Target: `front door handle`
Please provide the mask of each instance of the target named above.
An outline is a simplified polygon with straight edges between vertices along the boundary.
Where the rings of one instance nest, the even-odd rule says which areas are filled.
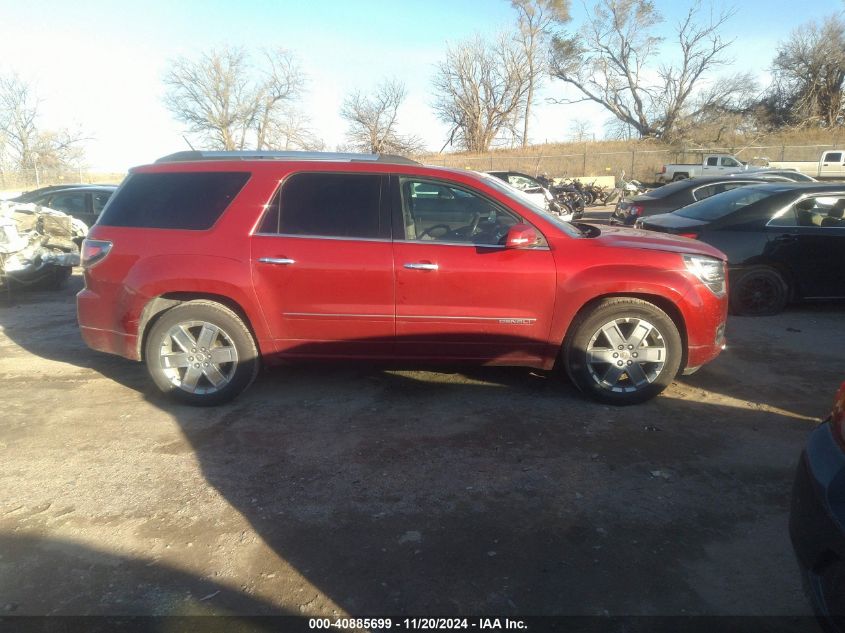
[[[432,263],[407,263],[403,265],[406,269],[419,270],[435,271],[439,269],[438,264]]]
[[[774,238],[774,241],[790,243],[794,242],[798,239],[796,235],[787,234],[783,234]]]
[[[261,257],[258,261],[262,263],[278,265],[291,265],[295,263],[295,260],[287,258],[285,258]]]

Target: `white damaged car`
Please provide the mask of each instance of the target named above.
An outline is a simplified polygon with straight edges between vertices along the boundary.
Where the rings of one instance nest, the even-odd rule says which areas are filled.
[[[8,201],[0,201],[0,288],[37,285],[41,287],[59,288],[70,275],[73,267],[79,265],[80,253],[78,244],[87,233],[88,227],[81,222],[62,212],[33,204]]]

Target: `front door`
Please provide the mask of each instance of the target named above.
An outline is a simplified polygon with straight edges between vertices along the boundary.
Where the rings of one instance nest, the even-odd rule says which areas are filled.
[[[393,256],[389,227],[389,212],[386,193],[388,177],[375,174],[322,173],[298,173],[287,178],[270,204],[258,231],[252,238],[252,267],[253,283],[279,353],[286,356],[361,357],[381,357],[392,355],[395,330]]]
[[[394,247],[396,286],[396,319],[397,351],[402,356],[433,359],[465,359],[516,364],[536,364],[546,352],[555,297],[556,275],[553,257],[545,242],[533,248],[507,250],[503,245],[508,228],[521,221],[519,216],[469,188],[451,183],[427,179],[396,177],[394,181]]]

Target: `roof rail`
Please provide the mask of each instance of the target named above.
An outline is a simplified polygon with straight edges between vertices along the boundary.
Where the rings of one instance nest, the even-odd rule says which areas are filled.
[[[349,153],[294,151],[191,151],[186,150],[167,155],[156,160],[157,163],[216,160],[283,160],[369,162],[420,165],[417,161],[402,156],[387,154],[373,154]]]

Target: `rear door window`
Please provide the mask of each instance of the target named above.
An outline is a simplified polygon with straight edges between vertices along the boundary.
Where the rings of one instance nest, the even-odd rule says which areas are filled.
[[[112,194],[111,192],[96,192],[92,194],[93,212],[95,216],[99,216],[101,213]]]
[[[49,199],[47,206],[55,210],[61,211],[70,215],[77,216],[86,212],[85,197],[85,193],[77,192],[72,193],[58,194]]]
[[[774,217],[769,223],[769,226],[793,226],[819,228],[840,229],[845,228],[845,197],[835,195],[833,196],[819,196],[807,198],[799,201]]]
[[[203,230],[210,228],[222,214],[246,183],[250,176],[249,172],[168,172],[164,173],[138,173],[131,175],[113,196],[99,220],[99,225],[125,227]]]
[[[377,174],[345,174],[317,172],[293,174],[284,182],[270,204],[259,229],[259,233],[322,237],[372,239],[389,237],[389,224],[383,220],[382,206],[387,199],[385,193],[387,177]],[[437,195],[427,191],[420,195]]]

